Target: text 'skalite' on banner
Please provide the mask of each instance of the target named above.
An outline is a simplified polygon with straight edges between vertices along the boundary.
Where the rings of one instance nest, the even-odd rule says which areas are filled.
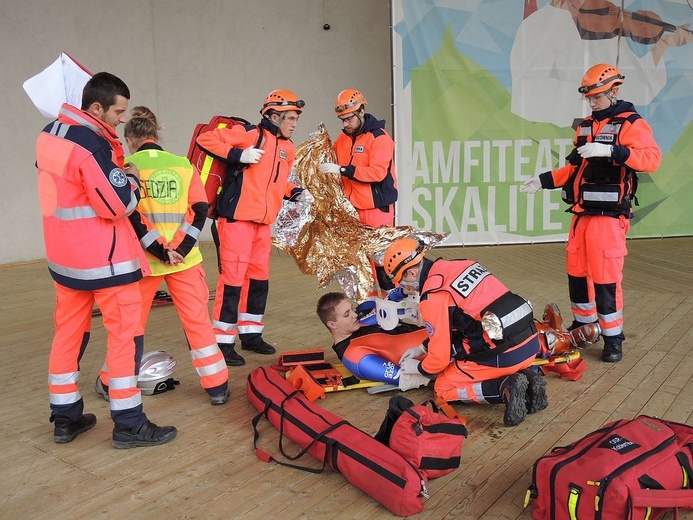
[[[614,9],[590,10],[590,0],[477,0],[471,1],[393,0],[392,7],[396,159],[400,194],[397,206],[397,225],[410,225],[437,233],[451,232],[446,244],[454,245],[543,242],[566,240],[570,219],[559,190],[543,190],[533,195],[519,192],[519,186],[535,175],[564,165],[573,147],[574,128],[591,110],[577,91],[586,68],[598,63],[612,63],[626,76],[618,97],[633,103],[652,128],[664,158],[658,172],[641,174],[630,238],[693,235],[693,221],[688,210],[693,195],[693,32],[677,24],[693,23],[693,10],[685,0],[624,1],[626,15],[645,9],[656,15],[651,18],[657,29],[643,34],[618,34],[620,0],[614,1]]]

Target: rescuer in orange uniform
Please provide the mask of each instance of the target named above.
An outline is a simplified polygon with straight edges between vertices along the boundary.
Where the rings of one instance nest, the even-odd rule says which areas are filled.
[[[335,101],[335,111],[343,126],[342,132],[337,138],[333,146],[337,163],[325,163],[320,165],[320,171],[340,175],[345,195],[357,211],[361,223],[375,228],[394,225],[394,204],[398,196],[394,159],[394,141],[385,129],[385,121],[377,119],[366,111],[367,100],[359,90],[347,89],[339,93]],[[384,290],[393,289],[392,285],[381,266],[374,265],[374,281]]]
[[[304,190],[287,181],[295,158],[295,147],[290,139],[296,127],[305,102],[288,90],[274,90],[267,95],[261,109],[262,119],[258,125],[236,125],[230,128],[217,129],[201,134],[196,141],[204,150],[228,164],[223,192],[219,195],[217,224],[220,242],[221,273],[219,277],[213,311],[213,323],[217,341],[229,366],[243,365],[246,361],[235,350],[236,336],[240,337],[242,349],[268,355],[275,354],[275,348],[263,340],[263,320],[269,288],[269,264],[271,248],[271,225],[276,219],[284,199],[299,200]]]
[[[435,392],[442,400],[496,404],[505,403],[504,423],[508,426],[518,425],[529,414],[545,409],[548,405],[543,378],[528,368],[541,348],[534,320],[531,304],[523,298],[513,293],[485,268],[473,260],[430,260],[424,257],[427,248],[424,243],[416,239],[397,239],[387,250],[384,257],[384,268],[394,283],[405,288],[405,292],[420,292],[420,313],[430,338],[427,355],[420,361],[415,357],[404,358],[400,368],[404,374],[420,374],[428,378],[436,378]]]
[[[62,105],[58,118],[43,129],[36,145],[40,202],[48,267],[56,288],[55,335],[49,359],[50,420],[55,423],[54,441],[67,444],[96,424],[96,416],[83,412],[83,400],[78,387],[80,372],[79,362],[90,337],[92,307],[96,303],[101,309],[104,327],[108,332],[106,360],[111,382],[110,414],[114,422],[113,445],[117,448],[158,445],[171,441],[177,434],[175,426],[160,427],[149,421],[143,411],[137,375],[143,350],[143,329],[141,319],[141,296],[137,283],[149,269],[132,227],[126,217],[135,210],[138,202],[138,171],[135,165],[124,165],[124,152],[115,130],[116,125],[124,122],[130,92],[124,82],[112,74],[101,72],[92,77],[83,89],[82,110],[66,104]]]
[[[602,360],[606,362],[616,362],[622,359],[622,344],[625,339],[623,328],[623,314],[622,273],[626,253],[626,237],[633,217],[632,206],[637,187],[637,171],[655,172],[661,163],[661,151],[655,141],[650,126],[636,111],[632,104],[617,98],[624,76],[614,67],[608,64],[599,64],[592,67],[585,73],[578,91],[592,107],[592,113],[578,126],[573,149],[565,166],[530,179],[520,188],[522,192],[533,193],[541,189],[563,188],[563,200],[570,205],[569,211],[573,213],[567,245],[567,268],[569,292],[574,320],[570,329],[598,321],[604,341]]]
[[[142,298],[142,323],[145,328],[154,296],[161,283],[165,281],[183,326],[190,348],[190,354],[202,386],[210,396],[212,405],[223,405],[228,399],[228,370],[216,341],[208,310],[209,292],[202,266],[202,255],[198,246],[199,237],[206,220],[208,205],[205,191],[198,172],[187,159],[167,152],[159,144],[159,127],[155,114],[146,107],[134,107],[124,129],[124,135],[132,155],[126,159],[139,168],[140,174],[140,199],[137,210],[128,216],[145,251],[152,274],[139,281]],[[108,392],[108,374],[104,372],[96,382],[97,393],[106,397]]]

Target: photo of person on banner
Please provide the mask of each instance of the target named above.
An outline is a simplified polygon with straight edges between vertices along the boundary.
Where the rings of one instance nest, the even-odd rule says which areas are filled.
[[[603,0],[552,0],[541,8],[537,8],[537,0],[526,0],[523,19],[517,32],[510,56],[512,79],[512,112],[529,121],[551,123],[560,127],[569,127],[589,113],[589,107],[573,94],[575,86],[580,80],[585,62],[604,62],[617,64],[619,69],[629,80],[630,86],[626,92],[628,99],[636,106],[648,106],[668,82],[665,53],[668,48],[687,45],[693,41],[693,33],[689,28],[690,24],[678,26],[662,21],[657,14],[650,11],[631,11],[620,8],[622,2]],[[625,40],[627,38],[647,47],[647,52],[641,55],[635,53]]]

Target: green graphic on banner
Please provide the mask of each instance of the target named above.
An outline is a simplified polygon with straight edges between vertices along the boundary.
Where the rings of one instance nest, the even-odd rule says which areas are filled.
[[[561,190],[543,190],[533,195],[520,192],[519,188],[524,182],[537,174],[563,166],[573,147],[574,130],[547,123],[532,123],[511,112],[511,95],[498,79],[511,71],[490,71],[458,51],[449,29],[437,53],[420,66],[411,69],[411,113],[412,129],[410,182],[401,185],[412,192],[403,195],[411,198],[411,214],[400,217],[416,226],[439,233],[451,232],[450,243],[483,244],[565,240],[571,215],[565,212],[567,205],[561,201]],[[693,140],[693,127],[689,127],[666,155],[658,172],[653,174],[641,173],[631,237],[648,237],[692,234],[693,226],[685,211],[693,194],[693,155],[685,151]]]

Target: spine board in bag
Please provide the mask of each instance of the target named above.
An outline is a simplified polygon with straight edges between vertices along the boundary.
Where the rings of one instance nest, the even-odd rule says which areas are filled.
[[[260,367],[250,372],[247,381],[247,396],[252,405],[287,437],[303,448],[308,447],[311,454],[345,476],[348,481],[378,501],[395,515],[408,516],[421,512],[424,508],[423,501],[426,492],[425,481],[419,472],[401,456],[338,416],[314,404],[287,382],[281,374],[270,368]],[[323,435],[324,430],[330,431]]]
[[[534,500],[533,517],[538,520],[604,519],[627,518],[631,520],[659,518],[672,508],[693,509],[693,427],[642,415],[632,420],[624,419],[610,423],[567,446],[555,448],[535,462],[532,474],[532,484],[528,490],[528,500]]]

